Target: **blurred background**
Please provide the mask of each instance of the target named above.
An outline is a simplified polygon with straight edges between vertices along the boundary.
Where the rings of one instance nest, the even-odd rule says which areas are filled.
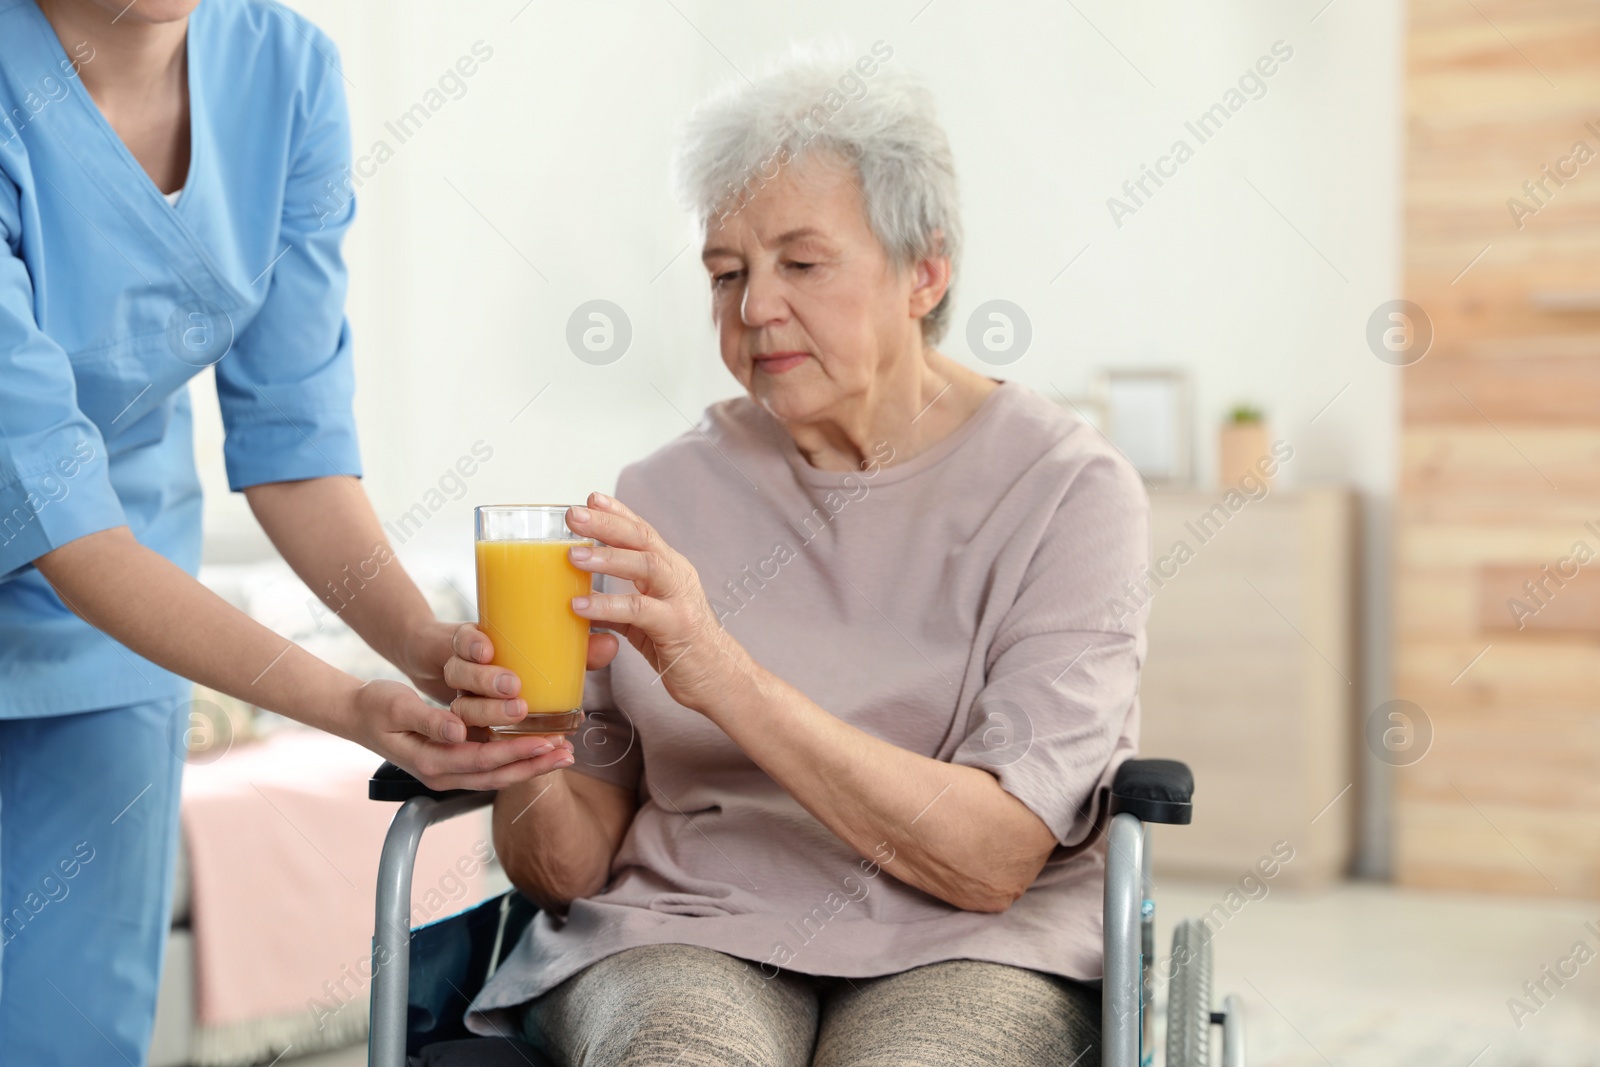
[[[1156,835],[1162,930],[1181,915],[1211,915],[1220,989],[1240,992],[1249,1010],[1253,1064],[1600,1064],[1600,811],[1600,584],[1585,565],[1600,549],[1600,167],[1600,8],[1567,0],[1317,0],[1142,4],[909,0],[788,4],[468,0],[446,5],[294,0],[334,40],[352,114],[358,218],[347,245],[365,482],[403,557],[444,611],[471,615],[471,507],[485,502],[562,502],[612,488],[619,469],[690,428],[708,403],[740,392],[718,359],[696,234],[668,183],[675,129],[698,99],[803,40],[838,39],[856,56],[880,42],[935,91],[962,185],[966,246],[945,353],[993,377],[1020,381],[1100,427],[1146,474],[1156,519],[1142,753],[1187,760],[1198,778],[1195,824]],[[176,914],[156,1064],[267,1062],[318,1051],[317,1063],[359,1063],[365,991],[359,969],[324,967],[301,985],[231,997],[205,930],[250,921],[199,901]],[[288,575],[225,478],[211,374],[192,385],[207,506],[206,581],[270,625],[361,673],[383,673]],[[211,694],[201,696],[186,827],[205,824],[206,771],[253,759],[278,790],[312,792],[298,755],[285,769],[262,756],[280,726]],[[327,891],[371,901],[353,860]],[[314,804],[281,848],[317,848]],[[334,880],[309,853],[297,878]],[[1269,484],[1249,472],[1266,455],[1278,459]]]

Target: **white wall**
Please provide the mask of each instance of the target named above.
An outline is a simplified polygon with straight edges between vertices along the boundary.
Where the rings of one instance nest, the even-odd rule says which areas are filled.
[[[963,181],[967,251],[947,353],[1044,391],[1084,392],[1101,366],[1179,365],[1194,376],[1200,482],[1213,480],[1215,423],[1233,402],[1255,401],[1297,450],[1281,484],[1352,483],[1368,494],[1367,708],[1387,695],[1387,518],[1396,461],[1398,374],[1367,351],[1363,329],[1374,306],[1398,295],[1401,7],[1344,0],[1109,3],[809,0],[780,6],[660,0],[407,4],[297,0],[341,44],[359,155],[479,39],[494,55],[360,191],[360,217],[349,244],[367,482],[384,518],[409,509],[478,438],[496,451],[464,495],[432,520],[424,540],[466,548],[473,503],[568,500],[611,485],[620,466],[683,430],[708,402],[738,389],[717,362],[696,248],[666,185],[673,128],[699,96],[799,38],[841,34],[862,50],[881,38],[935,87]],[[994,297],[1020,304],[1034,324],[1032,349],[999,371],[970,358],[963,327],[974,306]],[[612,299],[632,318],[632,349],[611,367],[587,366],[566,349],[565,321],[581,301]],[[205,400],[199,426],[214,557],[257,551],[246,511],[223,491],[217,426]],[[1266,86],[1203,145],[1184,129],[1280,39],[1294,50]],[[1105,202],[1182,136],[1196,154],[1119,229]],[[548,391],[512,425],[508,419],[548,383]]]

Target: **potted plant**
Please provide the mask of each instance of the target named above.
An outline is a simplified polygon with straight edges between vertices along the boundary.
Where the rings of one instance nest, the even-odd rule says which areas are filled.
[[[1231,409],[1220,431],[1218,472],[1219,484],[1223,487],[1236,487],[1248,473],[1265,480],[1258,465],[1269,454],[1270,448],[1268,429],[1261,408],[1248,404],[1238,404]]]

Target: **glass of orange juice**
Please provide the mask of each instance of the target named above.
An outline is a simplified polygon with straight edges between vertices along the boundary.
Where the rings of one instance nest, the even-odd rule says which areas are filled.
[[[565,523],[566,505],[494,505],[475,508],[475,546],[479,626],[493,642],[493,664],[510,670],[521,679],[520,695],[528,707],[527,717],[513,724],[488,729],[499,734],[562,734],[574,732],[583,721],[582,700],[590,623],[572,611],[571,598],[591,594],[591,574],[574,566],[567,555],[572,545],[595,543],[571,532]]]

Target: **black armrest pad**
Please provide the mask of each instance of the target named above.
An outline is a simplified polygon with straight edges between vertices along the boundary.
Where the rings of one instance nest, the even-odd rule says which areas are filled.
[[[1110,794],[1110,814],[1130,813],[1147,823],[1189,824],[1192,817],[1193,776],[1187,765],[1178,761],[1162,759],[1132,759],[1122,764],[1115,775]]]
[[[390,802],[401,802],[420,796],[442,799],[465,794],[469,790],[432,790],[408,772],[385,760],[369,780],[369,800]]]

